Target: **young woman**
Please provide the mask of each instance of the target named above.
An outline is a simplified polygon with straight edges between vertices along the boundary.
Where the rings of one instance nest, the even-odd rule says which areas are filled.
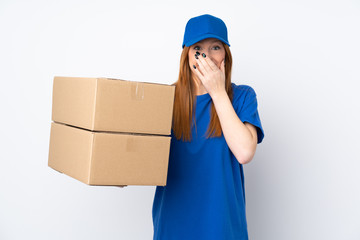
[[[180,71],[178,80],[173,84],[176,86],[168,174],[166,186],[157,186],[154,198],[152,213],[154,228],[153,240],[243,240],[248,239],[245,205],[245,197],[243,165],[251,161],[255,153],[257,144],[263,140],[264,135],[257,108],[256,92],[249,85],[237,85],[231,82],[232,57],[227,36],[227,28],[223,20],[208,14],[190,18],[186,26],[183,43],[183,49],[180,61]]]

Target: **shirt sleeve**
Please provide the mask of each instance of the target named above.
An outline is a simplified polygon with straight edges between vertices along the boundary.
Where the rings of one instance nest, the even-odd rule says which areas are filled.
[[[240,119],[243,123],[248,122],[255,126],[257,130],[258,145],[260,143],[261,143],[264,137],[264,132],[261,124],[260,117],[258,111],[258,106],[256,94],[252,87],[249,86],[245,96],[244,101],[240,101],[237,103],[237,107],[236,112]]]

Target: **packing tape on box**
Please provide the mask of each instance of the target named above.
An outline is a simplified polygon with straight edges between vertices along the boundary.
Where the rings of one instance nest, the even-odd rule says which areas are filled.
[[[131,82],[131,96],[132,100],[143,100],[144,98],[144,84],[139,82]]]

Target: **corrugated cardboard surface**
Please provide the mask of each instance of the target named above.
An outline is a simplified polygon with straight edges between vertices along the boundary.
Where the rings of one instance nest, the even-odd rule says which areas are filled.
[[[88,129],[93,129],[93,122],[96,97],[96,92],[97,78],[84,78],[76,77],[78,78],[62,77],[55,77],[53,83],[52,112],[52,120],[58,122],[66,123],[72,125],[82,127]]]
[[[164,136],[133,134],[102,132],[96,132],[74,127],[59,123],[52,122],[51,127],[49,157],[48,165],[56,170],[66,174],[87,184],[92,185],[154,185],[165,186],[166,184],[170,144],[171,138],[168,136]]]
[[[119,79],[99,78],[59,77],[54,77],[52,120],[58,122],[80,127],[95,131],[109,131],[135,133],[143,133],[165,135],[170,135],[171,131],[175,86],[160,84],[128,81]]]

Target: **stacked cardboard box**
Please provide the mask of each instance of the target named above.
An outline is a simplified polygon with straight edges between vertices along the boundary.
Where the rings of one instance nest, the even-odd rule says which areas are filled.
[[[165,186],[166,182],[169,156],[171,128],[175,86],[163,84],[127,81],[118,79],[102,78],[54,77],[53,88],[52,117],[49,152],[48,166],[71,177],[90,185],[154,185]]]

